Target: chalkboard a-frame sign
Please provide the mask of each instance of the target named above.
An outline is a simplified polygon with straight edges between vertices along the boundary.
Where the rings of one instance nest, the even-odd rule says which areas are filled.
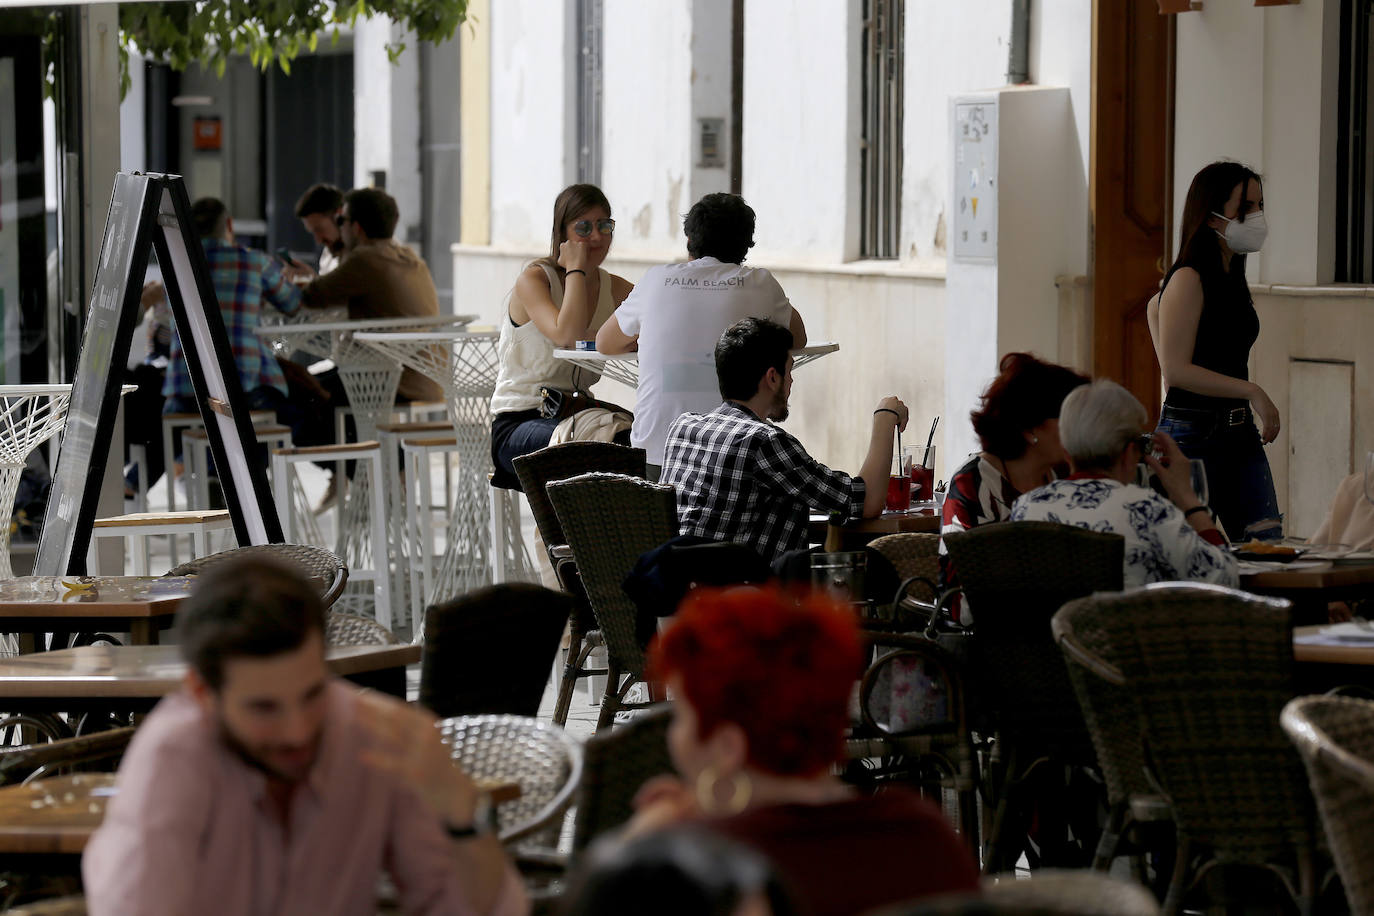
[[[82,574],[119,404],[122,376],[139,312],[139,302],[150,246],[157,252],[170,305],[239,545],[279,543],[284,539],[260,460],[241,385],[200,241],[194,232],[186,189],[181,176],[119,172],[116,176],[65,426],[34,569],[36,575]]]

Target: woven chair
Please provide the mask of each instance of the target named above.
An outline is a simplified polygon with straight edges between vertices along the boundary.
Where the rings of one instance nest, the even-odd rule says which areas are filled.
[[[877,538],[866,545],[868,550],[876,552],[890,563],[901,582],[892,601],[892,619],[899,629],[906,627],[922,627],[930,623],[938,596],[938,554],[940,535],[933,533],[898,533]]]
[[[587,657],[593,648],[604,645],[560,522],[546,491],[548,483],[591,472],[614,473],[643,478],[646,474],[646,452],[642,450],[610,443],[576,441],[546,447],[515,459],[513,463],[559,585],[572,596],[575,602],[569,620],[569,642],[553,718],[555,724],[565,724],[578,679],[607,673],[605,668],[586,668]]]
[[[636,606],[621,586],[639,556],[678,535],[675,491],[672,487],[657,485],[634,477],[610,474],[586,474],[568,480],[552,482],[546,488],[574,555],[594,615],[607,647],[608,661],[607,685],[597,723],[598,732],[611,724],[630,687],[642,679],[645,662],[644,648],[636,638]]]
[[[505,715],[478,715],[442,719],[438,724],[442,739],[451,749],[454,760],[474,779],[515,782],[521,787],[520,798],[497,806],[495,812],[497,833],[502,844],[510,844],[552,827],[554,840],[582,775],[582,746],[561,728],[533,718]]]
[[[880,916],[1159,916],[1159,906],[1153,896],[1141,885],[1093,872],[1080,871],[1038,870],[1027,880],[1008,876],[1000,880],[985,879],[980,895],[951,895],[923,901],[914,905],[884,910]]]
[[[1096,767],[1093,747],[1063,659],[1051,635],[1050,618],[1066,601],[1098,591],[1121,591],[1123,579],[1124,539],[1120,536],[1046,522],[1006,522],[946,535],[944,541],[975,620],[965,674],[973,695],[975,730],[984,715],[997,736],[996,758],[984,782],[995,804],[993,821],[985,839],[984,869],[990,873],[1013,868],[1024,848],[1034,865],[1078,864],[1079,853],[1064,841],[1063,825],[1049,823],[1068,810],[1062,784],[1055,775],[1056,766]],[[1033,776],[1052,797],[1039,799],[1039,854],[1025,844]],[[1076,841],[1096,845],[1095,826],[1084,817],[1074,825]]]
[[[1184,895],[1216,864],[1265,867],[1278,875],[1303,912],[1310,912],[1315,895],[1315,814],[1300,760],[1275,723],[1293,691],[1291,608],[1287,601],[1257,597],[1219,586],[1161,583],[1117,595],[1097,595],[1067,604],[1054,619],[1055,632],[1065,651],[1088,671],[1125,687],[1134,695],[1146,737],[1145,754],[1152,780],[1173,807],[1179,849],[1164,908],[1167,914],[1179,913]],[[1079,644],[1077,634],[1093,633],[1094,652]],[[1297,888],[1280,866],[1296,866]]]
[[[195,559],[167,571],[166,576],[191,576],[201,574],[211,567],[230,560],[243,557],[263,557],[296,567],[319,586],[321,601],[326,609],[330,608],[343,592],[348,580],[348,570],[342,560],[331,552],[318,547],[290,544],[270,544],[235,548]]]
[[[640,787],[652,777],[675,772],[666,742],[673,711],[667,705],[637,715],[632,721],[612,731],[591,737],[584,746],[584,774],[577,793],[572,850],[575,857],[599,836],[625,823],[634,812],[633,799]]]
[[[1369,856],[1374,847],[1374,701],[1339,696],[1310,696],[1291,700],[1281,713],[1280,724],[1302,756],[1325,831],[1352,913],[1374,913],[1374,873],[1369,866]]]
[[[537,714],[572,603],[567,595],[530,583],[510,583],[480,589],[425,611],[419,702],[441,717],[500,713],[531,717]]]
[[[336,611],[328,611],[325,618],[325,643],[331,646],[378,646],[399,645],[401,641],[393,632],[373,619],[353,614]]]
[[[44,743],[0,749],[0,785],[14,784],[41,778],[74,768],[111,770],[117,765],[135,732],[135,727],[125,727],[80,736],[60,739]]]

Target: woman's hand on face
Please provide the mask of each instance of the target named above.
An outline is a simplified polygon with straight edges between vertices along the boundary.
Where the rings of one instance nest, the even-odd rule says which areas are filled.
[[[1172,502],[1179,508],[1185,511],[1200,503],[1192,485],[1189,461],[1177,444],[1167,433],[1157,431],[1153,434],[1155,446],[1163,454],[1158,459],[1152,454],[1145,455],[1144,460],[1159,478]]]
[[[1261,439],[1264,444],[1271,443],[1276,439],[1281,427],[1279,413],[1275,405],[1264,390],[1256,385],[1255,392],[1249,400],[1261,424]]]
[[[587,262],[587,242],[582,239],[570,239],[564,241],[560,244],[558,264],[566,270],[585,270]]]

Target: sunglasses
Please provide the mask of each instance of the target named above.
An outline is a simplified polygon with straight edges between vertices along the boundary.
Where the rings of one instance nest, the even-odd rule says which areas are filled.
[[[616,226],[614,219],[604,218],[593,221],[586,219],[576,221],[573,225],[573,232],[580,237],[585,238],[589,237],[594,226],[601,235],[612,235]]]

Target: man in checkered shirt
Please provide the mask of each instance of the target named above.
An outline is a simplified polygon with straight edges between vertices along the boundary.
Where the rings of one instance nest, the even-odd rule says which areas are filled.
[[[680,533],[748,544],[771,561],[788,551],[807,547],[808,512],[838,513],[846,518],[878,516],[884,508],[894,429],[906,427],[908,407],[896,397],[883,398],[874,414],[867,456],[857,477],[830,469],[811,457],[798,440],[774,424],[787,418],[792,378],[792,331],[765,319],[746,318],[729,327],[715,347],[715,362],[723,403],[709,414],[684,413],[670,426],[661,482],[676,487]]]

